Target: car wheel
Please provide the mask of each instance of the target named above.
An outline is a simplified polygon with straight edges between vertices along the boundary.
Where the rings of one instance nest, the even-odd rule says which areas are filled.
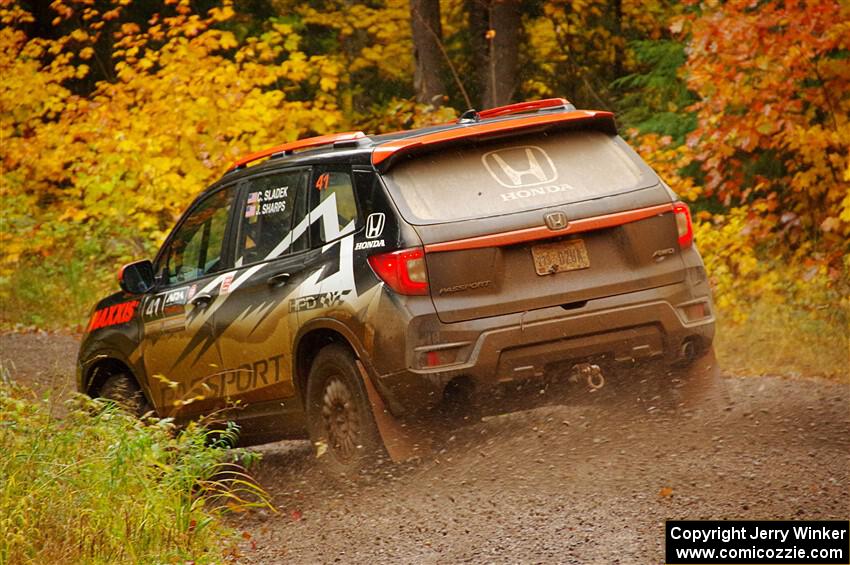
[[[388,457],[374,420],[368,398],[355,363],[355,358],[349,349],[339,345],[329,345],[321,350],[313,362],[309,374],[307,388],[307,422],[309,434],[321,464],[331,473],[352,478],[376,466]]]
[[[100,389],[98,397],[111,401],[125,409],[129,413],[137,417],[141,417],[148,412],[151,411],[151,407],[140,388],[134,379],[123,373],[120,373],[109,376]]]

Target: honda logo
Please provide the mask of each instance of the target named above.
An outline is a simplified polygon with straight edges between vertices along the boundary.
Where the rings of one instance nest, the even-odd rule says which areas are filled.
[[[367,217],[365,235],[367,239],[372,239],[380,237],[382,235],[385,223],[385,213],[372,213]]]
[[[547,227],[551,230],[555,231],[565,229],[569,223],[566,214],[560,211],[545,214],[544,220]]]
[[[491,151],[482,155],[482,161],[489,174],[501,185],[509,188],[527,186],[534,186],[554,182],[559,176],[550,157],[542,148],[535,146],[520,146]]]

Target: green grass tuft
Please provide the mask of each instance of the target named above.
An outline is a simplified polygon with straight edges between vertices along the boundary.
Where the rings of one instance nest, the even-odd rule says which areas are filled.
[[[265,494],[235,461],[241,451],[220,449],[221,437],[193,424],[179,433],[168,420],[143,423],[110,404],[81,397],[73,398],[70,413],[61,421],[50,416],[47,401],[34,400],[30,392],[16,387],[6,378],[0,380],[0,443],[4,451],[0,463],[0,563],[110,563],[221,562],[233,536],[219,521],[222,512],[254,505],[269,505]]]

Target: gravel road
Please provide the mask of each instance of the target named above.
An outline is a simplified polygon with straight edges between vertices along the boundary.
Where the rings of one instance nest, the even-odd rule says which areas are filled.
[[[662,563],[664,519],[847,519],[850,515],[850,385],[820,380],[726,376],[727,394],[695,412],[621,410],[612,405],[585,404],[549,407],[487,419],[457,432],[438,453],[362,484],[327,484],[307,442],[284,442],[258,447],[265,457],[254,474],[269,492],[279,512],[250,512],[229,518],[232,526],[245,533],[238,561],[246,563],[356,562],[361,563],[514,563],[641,564]],[[75,341],[67,336],[0,336],[0,355],[5,367],[12,358],[15,379],[60,393],[71,384]]]

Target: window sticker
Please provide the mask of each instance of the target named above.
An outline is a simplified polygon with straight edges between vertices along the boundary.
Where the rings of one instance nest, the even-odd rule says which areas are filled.
[[[262,204],[259,210],[259,215],[274,214],[285,211],[286,210],[289,186],[285,186],[272,189],[268,189],[263,192],[261,200]]]
[[[249,192],[243,217],[249,219],[265,215],[281,213],[287,210],[289,185],[261,191]]]
[[[233,281],[234,275],[233,273],[229,273],[224,276],[221,282],[219,290],[220,295],[228,294],[231,290],[231,286]]]
[[[253,192],[248,194],[244,217],[247,218],[252,218],[256,216],[258,212],[260,200],[260,192]]]
[[[330,179],[330,173],[324,173],[319,176],[315,184],[316,189],[319,191],[325,190],[329,187]]]

